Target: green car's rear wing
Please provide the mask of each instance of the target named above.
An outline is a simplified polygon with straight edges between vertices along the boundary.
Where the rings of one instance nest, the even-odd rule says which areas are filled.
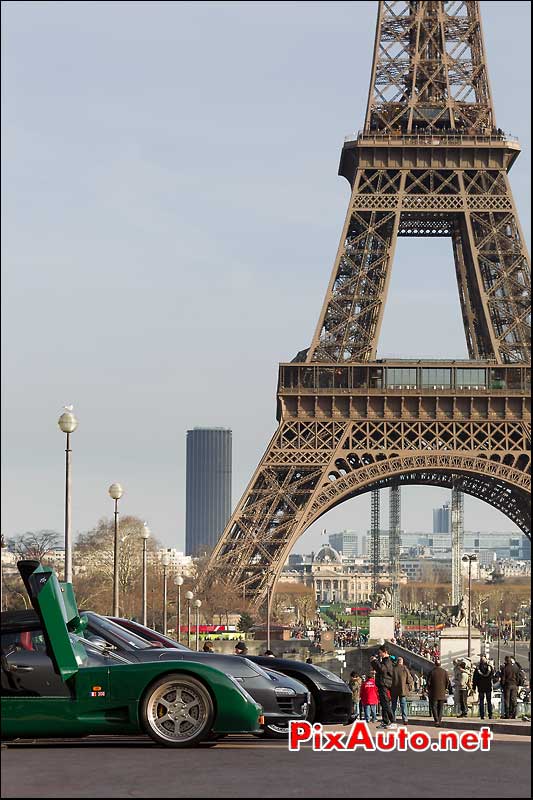
[[[24,560],[16,563],[33,607],[40,619],[47,644],[56,669],[64,682],[78,671],[78,664],[73,645],[69,636],[67,625],[71,623],[77,624],[79,620],[78,612],[71,584],[65,584],[61,587],[53,570],[43,566],[37,561],[31,560]]]

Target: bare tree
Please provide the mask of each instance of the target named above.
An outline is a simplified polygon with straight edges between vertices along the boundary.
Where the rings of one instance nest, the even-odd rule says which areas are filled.
[[[57,532],[49,530],[41,530],[34,532],[27,532],[16,537],[11,540],[14,546],[14,550],[18,559],[25,560],[36,560],[41,561],[45,560],[50,553],[59,547],[60,543],[60,537]]]

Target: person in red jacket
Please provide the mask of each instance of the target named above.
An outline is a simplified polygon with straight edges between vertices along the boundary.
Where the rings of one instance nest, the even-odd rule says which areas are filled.
[[[377,722],[378,690],[375,681],[376,674],[374,670],[371,670],[368,677],[363,681],[360,692],[360,699],[364,709],[365,719],[367,723],[371,721]]]

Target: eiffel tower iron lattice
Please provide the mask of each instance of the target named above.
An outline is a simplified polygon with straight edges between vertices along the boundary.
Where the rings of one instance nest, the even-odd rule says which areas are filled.
[[[411,484],[443,486],[480,498],[506,514],[528,536],[530,531],[530,310],[530,265],[507,174],[520,152],[519,143],[496,126],[485,56],[478,2],[379,2],[373,63],[364,130],[344,142],[339,170],[352,187],[347,215],[326,295],[311,345],[289,363],[280,365],[277,400],[279,426],[214,551],[199,588],[217,580],[230,584],[258,606],[275,580],[299,536],[326,511],[352,497],[384,487]],[[451,238],[469,361],[377,360],[377,348],[397,236]]]

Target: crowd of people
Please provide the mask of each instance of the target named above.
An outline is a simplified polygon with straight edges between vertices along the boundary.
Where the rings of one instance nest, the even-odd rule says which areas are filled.
[[[351,672],[349,683],[352,693],[354,718],[376,723],[379,713],[382,718],[380,728],[397,728],[396,718],[400,715],[403,724],[408,725],[408,701],[413,693],[419,693],[420,698],[428,700],[430,713],[436,726],[441,726],[445,705],[454,706],[454,713],[459,717],[466,717],[468,713],[468,700],[477,692],[480,719],[493,718],[493,690],[498,686],[501,691],[500,718],[516,719],[519,687],[525,685],[525,672],[519,663],[511,656],[506,656],[503,664],[496,671],[485,656],[481,656],[475,667],[468,658],[455,659],[451,676],[442,666],[438,655],[433,659],[434,667],[425,677],[408,668],[402,657],[391,656],[384,644],[370,660],[370,669],[367,674],[359,675],[356,671]]]
[[[423,632],[406,632],[394,639],[396,643],[412,652],[423,656],[428,659],[433,661],[440,656],[440,652],[433,635]]]

